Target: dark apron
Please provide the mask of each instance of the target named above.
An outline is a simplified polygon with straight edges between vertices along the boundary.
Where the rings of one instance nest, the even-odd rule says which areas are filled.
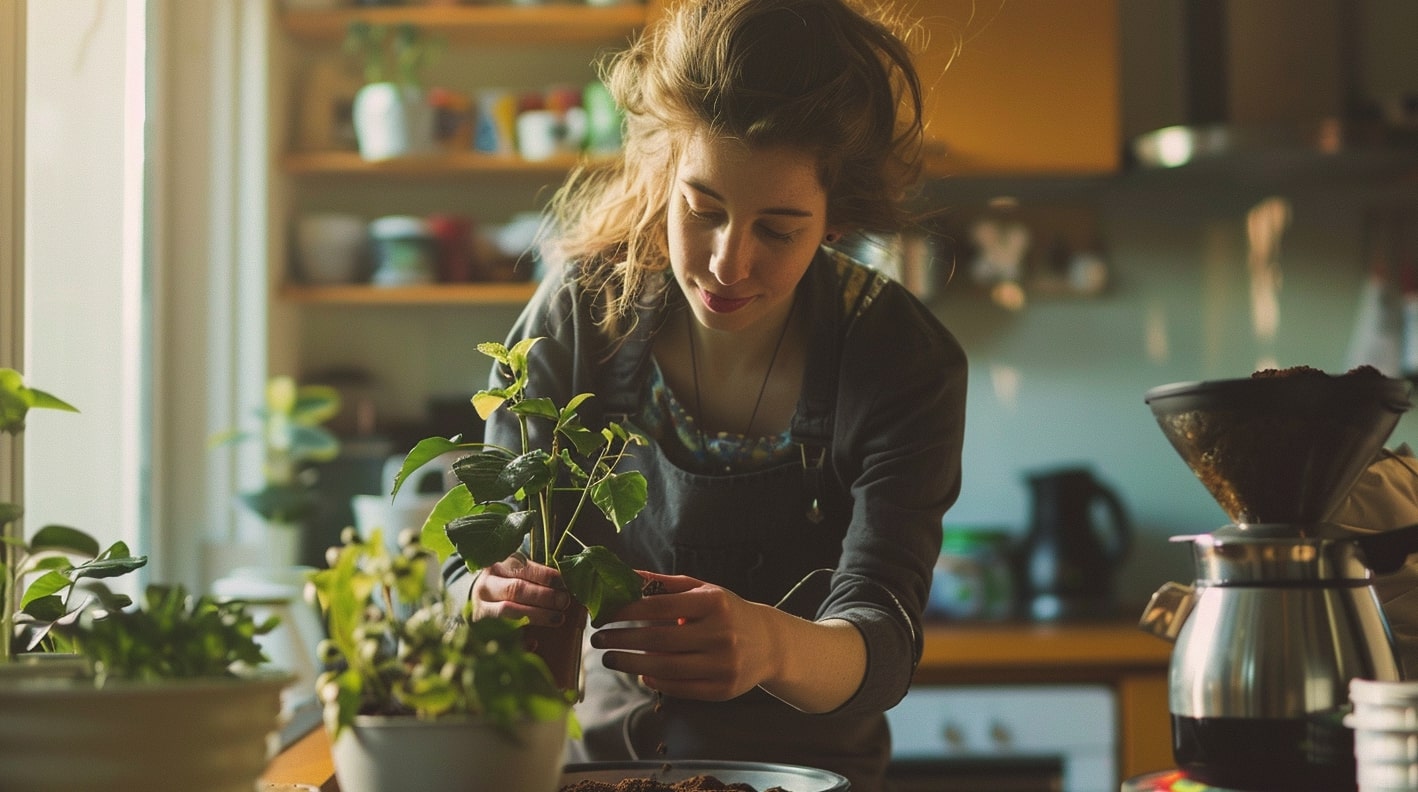
[[[686,575],[727,588],[747,600],[772,604],[806,619],[814,619],[827,592],[831,571],[837,567],[852,507],[843,487],[829,483],[831,407],[835,390],[835,339],[815,337],[791,433],[800,450],[800,459],[752,472],[703,475],[680,469],[654,443],[634,448],[632,467],[644,473],[649,484],[647,507],[618,535],[603,527],[594,539],[616,549],[633,567]],[[806,715],[758,689],[725,703],[665,698],[659,701],[632,676],[607,670],[588,640],[585,658],[585,699],[576,709],[585,738],[568,746],[571,761],[708,759],[786,763],[823,768],[848,776],[856,790],[878,789],[890,746],[885,717]],[[597,393],[606,395],[606,418],[622,422],[637,411],[650,361],[648,332],[630,340],[619,356],[601,372]],[[815,335],[831,334],[830,322],[814,322]]]

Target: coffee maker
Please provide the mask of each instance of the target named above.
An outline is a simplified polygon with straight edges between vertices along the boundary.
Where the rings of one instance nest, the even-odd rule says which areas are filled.
[[[1250,378],[1172,384],[1148,390],[1145,399],[1167,439],[1233,522],[1208,533],[1172,538],[1192,545],[1197,579],[1190,586],[1168,582],[1153,597],[1140,621],[1143,628],[1175,642],[1168,673],[1174,759],[1187,778],[1236,791],[1355,790],[1353,732],[1344,725],[1350,679],[1397,680],[1399,668],[1388,625],[1372,585],[1372,575],[1396,571],[1418,547],[1418,526],[1364,536],[1327,521],[1377,454],[1410,404],[1408,384],[1365,367],[1337,376],[1302,367],[1261,372]]]

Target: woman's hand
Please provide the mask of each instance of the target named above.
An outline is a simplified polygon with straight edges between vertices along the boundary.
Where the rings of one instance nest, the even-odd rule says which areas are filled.
[[[479,571],[472,588],[471,598],[474,608],[473,618],[494,617],[518,618],[528,617],[530,624],[542,626],[558,626],[565,620],[565,612],[573,601],[556,569],[530,561],[518,553]]]
[[[615,614],[616,622],[593,633],[592,645],[607,650],[602,663],[609,669],[639,675],[647,686],[670,696],[711,701],[725,701],[758,687],[803,712],[818,713],[832,711],[850,699],[862,682],[866,668],[866,645],[858,628],[845,620],[829,619],[813,623],[767,605],[747,601],[725,589],[686,576],[670,576],[641,571],[642,578],[659,592],[627,605]]]
[[[767,680],[774,672],[776,655],[769,613],[779,613],[772,608],[744,600],[729,590],[688,577],[641,572],[647,583],[660,591],[622,607],[615,615],[616,623],[598,630],[591,639],[594,647],[608,650],[602,662],[609,669],[640,675],[646,685],[669,696],[721,702],[738,696]]]

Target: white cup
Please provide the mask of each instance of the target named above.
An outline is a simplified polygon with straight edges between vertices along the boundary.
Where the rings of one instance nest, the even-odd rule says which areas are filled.
[[[358,279],[367,241],[367,223],[360,217],[350,213],[321,213],[304,214],[298,220],[296,226],[296,246],[300,275],[305,282],[315,284],[332,284],[353,282]]]
[[[559,150],[563,132],[561,119],[557,113],[546,110],[529,110],[517,115],[517,141],[518,153],[524,160],[533,161],[545,160],[554,156]]]

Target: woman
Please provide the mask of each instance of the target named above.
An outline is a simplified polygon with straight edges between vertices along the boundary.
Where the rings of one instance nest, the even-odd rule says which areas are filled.
[[[919,169],[921,94],[908,49],[888,28],[839,0],[702,0],[680,6],[608,65],[607,82],[626,116],[624,157],[572,177],[555,198],[554,266],[508,339],[546,336],[534,349],[530,389],[558,400],[592,391],[583,418],[632,422],[655,442],[635,449],[634,465],[649,479],[649,505],[622,533],[578,527],[578,536],[613,548],[663,593],[636,601],[592,633],[584,701],[577,710],[586,738],[572,747],[575,759],[694,758],[795,763],[835,770],[861,790],[881,789],[890,747],[884,712],[905,694],[922,648],[921,618],[941,537],[940,520],[959,492],[966,360],[954,338],[905,289],[824,246],[856,231],[891,232],[907,222],[903,200]],[[448,583],[467,588],[479,615],[525,616],[537,624],[558,624],[568,601],[554,570],[515,557],[469,576],[455,563]],[[515,423],[495,417],[487,427],[488,440],[520,448]]]

